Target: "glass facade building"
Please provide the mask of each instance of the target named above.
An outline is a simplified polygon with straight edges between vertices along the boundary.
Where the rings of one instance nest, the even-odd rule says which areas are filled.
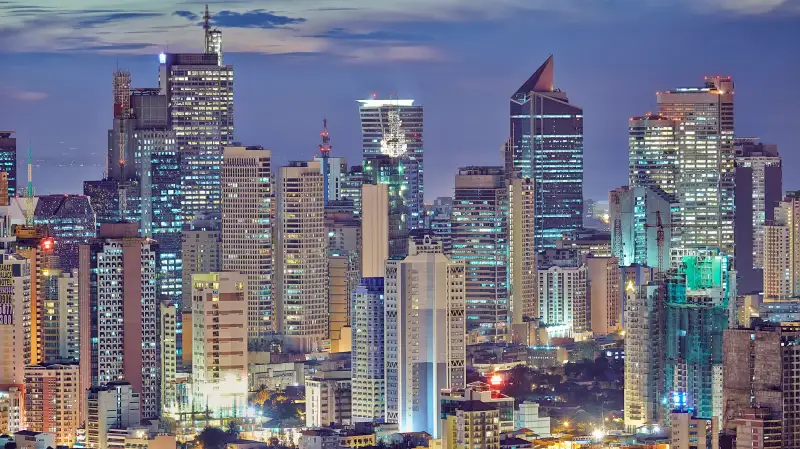
[[[80,195],[49,195],[38,197],[34,212],[34,224],[46,226],[48,235],[55,240],[55,248],[54,253],[58,261],[58,267],[68,273],[77,268],[79,263],[78,257],[79,245],[88,243],[96,236],[96,218],[88,197]]]
[[[386,184],[388,188],[389,208],[389,259],[401,260],[408,255],[408,243],[409,231],[407,223],[409,215],[409,208],[406,202],[407,198],[404,194],[407,188],[405,180],[405,165],[407,161],[403,158],[393,158],[387,155],[375,155],[365,159],[364,172],[366,180],[371,184]]]
[[[516,176],[534,179],[536,183],[535,246],[537,250],[553,247],[565,232],[583,227],[583,109],[569,103],[566,93],[553,87],[553,58],[552,56],[511,96],[510,103],[511,140],[506,150],[506,166],[513,169]]]
[[[16,139],[11,136],[12,132],[8,131],[0,131],[0,172],[5,172],[8,176],[8,198],[13,198],[17,193],[17,150]]]

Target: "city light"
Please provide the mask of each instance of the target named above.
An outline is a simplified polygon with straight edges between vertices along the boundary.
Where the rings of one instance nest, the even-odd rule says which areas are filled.
[[[598,441],[602,441],[604,438],[606,434],[604,433],[606,432],[601,429],[595,429],[592,433],[594,440]]]
[[[503,381],[503,377],[499,374],[495,374],[491,376],[490,380],[490,384],[494,386],[497,386],[502,385]]]

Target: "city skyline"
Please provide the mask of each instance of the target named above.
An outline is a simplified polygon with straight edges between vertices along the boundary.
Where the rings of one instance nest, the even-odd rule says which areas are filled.
[[[508,94],[552,53],[558,58],[558,83],[585,112],[585,198],[603,198],[626,177],[627,118],[657,109],[654,92],[695,84],[699,76],[730,75],[737,83],[737,136],[757,136],[784,149],[788,167],[799,161],[791,151],[792,104],[800,97],[800,91],[790,81],[800,62],[790,57],[791,23],[797,12],[794,2],[724,2],[714,14],[707,8],[663,10],[656,6],[636,6],[625,3],[599,12],[596,6],[577,13],[572,2],[552,9],[516,6],[506,1],[484,18],[470,1],[454,14],[452,2],[440,2],[427,20],[354,3],[347,13],[326,4],[311,10],[278,2],[273,13],[258,9],[255,2],[210,5],[224,36],[225,62],[237,66],[235,141],[273,149],[277,165],[292,159],[311,159],[318,149],[319,120],[327,116],[335,147],[331,156],[345,156],[352,165],[359,161],[360,146],[357,101],[374,93],[414,99],[429,111],[426,129],[427,200],[453,193],[450,181],[461,163],[452,159],[457,153],[477,165],[500,165],[499,151],[509,132],[503,119]],[[202,4],[195,2],[158,6],[146,1],[134,10],[121,9],[113,13],[77,12],[79,5],[90,9],[92,1],[75,2],[74,10],[50,26],[56,36],[73,19],[84,24],[76,27],[76,36],[96,36],[83,39],[83,47],[54,49],[52,40],[38,38],[19,3],[0,4],[8,17],[16,17],[21,25],[11,25],[0,17],[0,39],[9,64],[0,97],[8,107],[0,111],[0,122],[15,130],[19,149],[32,145],[39,166],[33,168],[37,193],[79,192],[82,179],[99,179],[104,166],[107,107],[111,102],[110,74],[117,65],[130,69],[134,86],[157,85],[158,52],[201,51],[203,44],[202,29],[175,12],[196,10],[201,15]],[[725,34],[727,44],[708,52],[676,51],[692,42]],[[649,39],[679,21],[686,31],[664,43]],[[780,86],[784,101],[771,105],[762,87]],[[166,42],[136,48],[124,40],[142,36],[149,29],[148,39]],[[328,46],[314,50],[286,48],[293,42],[321,41]],[[554,39],[554,33],[564,24],[576,25],[568,39]],[[75,163],[69,176],[53,176],[62,160]],[[86,114],[69,114],[77,102],[90,106]],[[103,33],[117,45],[91,43]],[[243,45],[254,38],[265,47],[256,50]],[[734,30],[751,29],[754,40]],[[527,48],[523,44],[529,39],[543,44]],[[37,20],[53,18],[42,9]],[[533,32],[525,26],[530,20],[537,24]],[[288,42],[268,48],[277,38]],[[287,104],[303,104],[295,113]],[[33,34],[23,45],[18,37]],[[374,23],[363,19],[372,15]]]

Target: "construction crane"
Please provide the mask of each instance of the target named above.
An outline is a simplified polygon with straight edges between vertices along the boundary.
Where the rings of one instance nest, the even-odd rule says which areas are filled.
[[[658,247],[658,260],[657,275],[661,276],[665,273],[664,260],[664,229],[670,229],[679,228],[679,225],[675,224],[664,224],[662,220],[660,211],[655,211],[656,220],[656,224],[654,225],[647,223],[644,224],[644,228],[657,228],[656,238]]]

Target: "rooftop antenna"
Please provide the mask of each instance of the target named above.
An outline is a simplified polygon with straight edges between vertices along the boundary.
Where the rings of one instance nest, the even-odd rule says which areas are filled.
[[[327,204],[329,195],[329,155],[332,148],[329,135],[327,128],[327,121],[326,117],[323,121],[323,130],[320,134],[322,142],[319,146],[320,153],[322,158],[322,167],[324,187],[324,204]]]
[[[28,179],[27,188],[25,218],[26,226],[33,226],[34,204],[34,189],[32,181],[32,149],[29,143],[28,152],[28,163],[27,167],[28,173]]]
[[[204,21],[203,27],[205,34],[205,51],[208,51],[210,44],[210,22],[211,16],[210,16],[208,4],[205,4],[205,12],[203,17]]]

